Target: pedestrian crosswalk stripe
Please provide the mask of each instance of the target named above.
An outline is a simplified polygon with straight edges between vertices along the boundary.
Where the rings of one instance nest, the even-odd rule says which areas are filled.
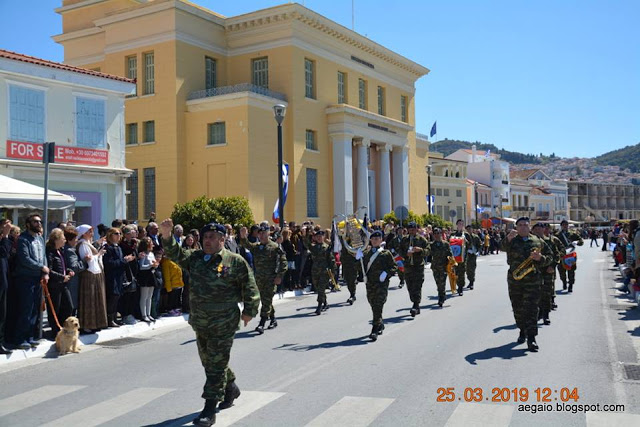
[[[108,400],[75,412],[46,424],[44,426],[51,427],[58,426],[63,427],[76,425],[80,425],[86,427],[96,426],[114,419],[141,407],[154,400],[174,390],[171,389],[152,388],[137,388]]]
[[[1,417],[32,407],[49,400],[54,399],[81,389],[86,386],[57,385],[59,386],[48,385],[4,399],[0,400],[0,417]]]
[[[395,399],[388,398],[355,397],[349,396],[345,396],[340,400],[310,422],[306,427],[319,427],[328,426],[333,427],[337,426],[366,427],[376,419]]]
[[[464,427],[483,426],[490,425],[496,427],[505,426],[509,426],[515,407],[507,405],[492,404],[470,403],[460,403],[449,418],[445,426],[448,427]]]
[[[287,393],[276,392],[242,391],[241,397],[234,401],[234,406],[219,412],[217,415],[216,426],[219,427],[224,427],[229,426],[279,398]]]
[[[603,412],[586,412],[586,427],[627,427],[633,425],[640,425],[640,415],[634,414],[604,412]]]

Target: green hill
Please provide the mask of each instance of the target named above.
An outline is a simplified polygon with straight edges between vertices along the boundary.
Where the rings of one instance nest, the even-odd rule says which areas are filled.
[[[460,149],[471,149],[475,143],[477,150],[482,151],[490,150],[493,153],[501,155],[501,159],[513,164],[520,164],[527,163],[542,164],[547,157],[540,157],[533,154],[524,154],[503,149],[500,149],[494,145],[477,142],[473,143],[468,141],[456,140],[450,140],[445,138],[444,140],[438,141],[430,145],[430,150],[442,153],[445,157]],[[552,154],[549,158],[553,158],[556,156]]]
[[[595,159],[598,164],[604,165],[617,166],[630,169],[634,173],[640,172],[640,143],[632,146],[627,146],[617,150],[611,151],[596,157]]]

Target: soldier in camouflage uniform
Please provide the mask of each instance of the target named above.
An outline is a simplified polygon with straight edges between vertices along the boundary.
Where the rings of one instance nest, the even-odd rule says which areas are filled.
[[[561,223],[561,229],[557,236],[563,246],[563,257],[566,253],[566,249],[575,241],[578,246],[582,246],[584,242],[580,235],[574,232],[569,232],[568,227],[568,221],[564,219]],[[577,268],[577,261],[570,270],[566,270],[561,262],[558,266],[558,270],[561,280],[563,283],[563,290],[567,290],[567,275],[568,277],[568,292],[572,293],[573,289],[573,285],[575,282],[575,272]]]
[[[340,254],[340,260],[342,269],[342,273],[347,285],[350,295],[347,301],[348,304],[352,305],[356,299],[356,290],[358,270],[361,268],[360,262],[356,260],[354,256],[347,249],[342,237],[339,238],[342,240],[342,248]]]
[[[547,325],[551,324],[549,317],[551,309],[552,299],[555,292],[554,285],[554,280],[555,266],[559,259],[559,254],[556,249],[554,244],[549,237],[545,236],[544,231],[545,224],[538,222],[533,226],[532,231],[535,236],[541,239],[548,248],[550,253],[551,261],[550,265],[542,269],[542,274],[543,282],[541,287],[539,307],[539,319],[542,319],[544,324]]]
[[[406,234],[406,229],[401,226],[397,226],[395,231],[386,236],[385,241],[385,248],[391,252],[394,257],[399,255],[400,248],[400,244],[403,238]],[[404,271],[398,270],[397,274],[400,280],[398,288],[402,288],[405,283],[405,275]]]
[[[420,304],[424,279],[424,259],[429,250],[429,242],[422,236],[417,234],[417,224],[411,221],[407,226],[409,234],[402,239],[399,250],[400,255],[404,258],[405,276],[408,292],[413,305],[409,312],[413,318],[420,313]]]
[[[206,401],[204,409],[193,421],[194,425],[208,427],[215,423],[215,415],[218,402],[222,401],[220,409],[228,408],[241,393],[235,382],[235,375],[228,365],[233,340],[241,319],[245,326],[258,312],[260,297],[251,268],[241,256],[224,249],[225,227],[219,224],[208,224],[200,231],[202,250],[187,250],[177,245],[172,236],[173,224],[172,219],[166,219],[160,225],[165,255],[190,273],[190,303],[191,309],[189,322],[195,332],[199,355],[207,377],[202,396]],[[241,314],[238,303],[245,303]]]
[[[561,258],[564,254],[564,251],[562,243],[556,236],[551,233],[551,227],[549,223],[545,223],[544,230],[544,235],[549,238],[553,246],[554,251],[557,255],[557,262],[553,266],[553,288],[554,290],[552,296],[551,309],[554,310],[557,308],[557,304],[555,302],[556,293],[555,292],[555,282],[557,275],[556,268],[560,263]]]
[[[465,227],[467,232],[471,238],[471,243],[469,247],[467,247],[467,256],[465,261],[466,267],[466,272],[467,278],[469,282],[467,289],[472,290],[474,289],[475,275],[477,263],[477,257],[482,247],[482,243],[479,236],[475,233],[474,234],[471,224]]]
[[[455,232],[451,233],[450,238],[455,237],[459,238],[464,236],[464,242],[461,253],[462,261],[458,261],[458,265],[454,268],[457,276],[457,285],[458,295],[461,296],[463,295],[463,291],[465,284],[466,263],[467,255],[467,249],[471,247],[472,243],[472,239],[470,235],[464,230],[464,224],[463,220],[459,219],[456,223],[457,230]]]
[[[370,240],[371,248],[364,253],[363,260],[365,267],[366,275],[365,279],[366,283],[367,298],[373,312],[372,329],[369,338],[376,342],[378,335],[382,334],[384,327],[382,316],[383,307],[387,299],[389,283],[390,278],[397,272],[397,266],[390,251],[380,248],[383,236],[380,230],[373,232],[370,236]]]
[[[272,329],[278,326],[275,316],[275,310],[273,307],[273,299],[275,291],[280,284],[288,268],[286,254],[280,245],[269,238],[269,234],[270,230],[268,226],[261,226],[258,233],[258,242],[252,243],[247,238],[247,230],[244,226],[240,231],[239,242],[241,246],[250,251],[253,257],[255,272],[255,278],[260,294],[261,299],[260,322],[255,331],[262,335],[267,318],[271,320],[268,329]]]
[[[307,237],[306,241],[312,260],[312,270],[311,272],[313,285],[316,290],[318,295],[317,299],[318,305],[315,315],[320,315],[322,311],[326,311],[329,307],[327,301],[325,292],[329,279],[327,269],[335,270],[335,259],[328,244],[324,243],[324,237],[325,233],[322,229],[315,232],[311,242]]]
[[[537,237],[530,233],[529,218],[523,217],[516,221],[516,230],[512,230],[501,243],[501,249],[507,253],[507,261],[509,265],[508,280],[508,289],[516,324],[521,331],[517,342],[523,344],[526,338],[529,351],[537,352],[539,347],[536,341],[538,313],[538,307],[542,282],[541,270],[552,264],[552,257],[549,248]],[[513,278],[513,273],[528,257],[534,261],[534,270],[518,281]]]
[[[438,305],[442,307],[446,298],[446,294],[445,290],[447,277],[447,273],[446,269],[448,263],[449,257],[453,256],[448,242],[442,240],[442,230],[436,227],[433,230],[434,241],[430,244],[430,251],[432,259],[431,267],[438,292]]]

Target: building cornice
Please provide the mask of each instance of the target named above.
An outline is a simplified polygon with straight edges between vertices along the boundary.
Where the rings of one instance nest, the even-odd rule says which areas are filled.
[[[66,12],[84,7],[89,6],[107,1],[105,0],[86,0],[65,6],[62,6],[53,10],[58,14],[62,14]]]
[[[60,43],[67,41],[102,33],[105,31],[101,28],[97,27],[93,27],[65,33],[57,35],[51,37],[55,42]]]
[[[187,108],[187,112],[195,112],[212,110],[231,107],[234,106],[247,105],[267,110],[273,112],[273,105],[278,104],[283,104],[287,106],[287,102],[278,99],[248,91],[247,91],[191,100],[186,102]]]
[[[413,131],[414,127],[407,124],[401,121],[390,118],[366,111],[350,105],[344,104],[336,104],[328,107],[325,111],[327,115],[338,114],[342,114],[349,115],[370,121],[374,121],[401,131],[403,133]]]
[[[208,21],[219,25],[224,26],[226,18],[213,12],[179,0],[171,0],[164,2],[152,2],[132,8],[114,12],[106,17],[95,20],[94,24],[99,27],[136,18],[147,15],[173,9],[181,10]]]

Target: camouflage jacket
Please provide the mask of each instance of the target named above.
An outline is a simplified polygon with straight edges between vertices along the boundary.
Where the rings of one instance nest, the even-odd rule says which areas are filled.
[[[469,253],[474,247],[476,252],[475,255],[477,255],[478,254],[482,247],[482,242],[480,238],[477,234],[473,233],[469,234],[470,233],[466,233],[470,235],[471,239],[471,243],[467,248],[467,253],[471,255],[474,255]]]
[[[529,257],[534,249],[538,249],[541,253],[541,257],[540,261],[534,261],[535,271],[526,276],[518,282],[524,283],[535,282],[539,277],[541,271],[548,266],[552,265],[553,259],[553,254],[550,247],[543,242],[544,241],[531,233],[526,239],[518,235],[509,242],[507,238],[503,239],[501,245],[501,250],[507,252],[507,262],[509,265],[509,276],[511,277],[514,270]]]
[[[251,252],[255,269],[256,280],[261,280],[272,281],[276,278],[282,278],[287,270],[288,266],[285,252],[280,245],[275,242],[270,240],[264,245],[259,242],[251,243],[247,238],[239,240],[240,245]]]
[[[387,283],[390,279],[397,271],[397,266],[390,251],[378,247],[374,252],[374,248],[371,248],[365,252],[363,259],[364,266],[367,271],[367,283],[371,284],[382,283]],[[387,276],[384,281],[380,282],[380,276],[383,271],[387,273]],[[380,252],[369,266],[369,264],[372,258],[378,251]]]
[[[187,250],[177,245],[174,238],[164,239],[165,255],[171,260],[177,263],[183,268],[189,271],[190,277],[190,304],[191,308],[189,322],[195,331],[202,331],[219,336],[232,336],[239,327],[240,317],[240,311],[238,303],[243,302],[244,308],[242,313],[254,318],[258,312],[260,297],[252,270],[241,256],[233,253],[224,248],[215,255],[207,256],[203,250]]]
[[[556,234],[556,236],[560,241],[564,249],[571,245],[572,242],[578,242],[578,246],[582,246],[584,242],[580,235],[574,232],[568,232],[570,231],[565,232],[561,230],[561,231]]]
[[[414,236],[408,235],[404,236],[401,242],[400,241],[399,253],[405,260],[405,267],[410,266],[419,266],[424,265],[424,257],[429,254],[429,242],[422,236],[417,234]],[[406,254],[410,247],[415,247],[422,248],[422,253],[417,253],[410,255]]]
[[[554,235],[550,235],[549,237],[554,246],[555,250],[557,253],[559,258],[557,263],[559,264],[560,263],[562,258],[565,254],[565,248],[561,241]]]
[[[555,236],[551,235],[550,236],[546,236],[542,238],[543,242],[548,246],[552,254],[552,258],[551,266],[555,268],[555,267],[561,260],[561,259],[564,254],[564,250],[562,248],[561,243]]]
[[[340,261],[342,265],[348,267],[346,268],[351,268],[357,264],[358,262],[355,258],[347,249],[342,238],[341,237],[342,248],[340,252]]]
[[[446,269],[448,262],[448,257],[453,256],[450,247],[449,243],[446,241],[435,241],[431,243],[430,249],[432,258],[432,264],[431,269]]]
[[[336,266],[334,257],[331,252],[328,244],[324,243],[322,244],[311,244],[309,248],[311,255],[313,264],[312,265],[312,272],[319,272],[324,271],[328,268],[334,271]]]

